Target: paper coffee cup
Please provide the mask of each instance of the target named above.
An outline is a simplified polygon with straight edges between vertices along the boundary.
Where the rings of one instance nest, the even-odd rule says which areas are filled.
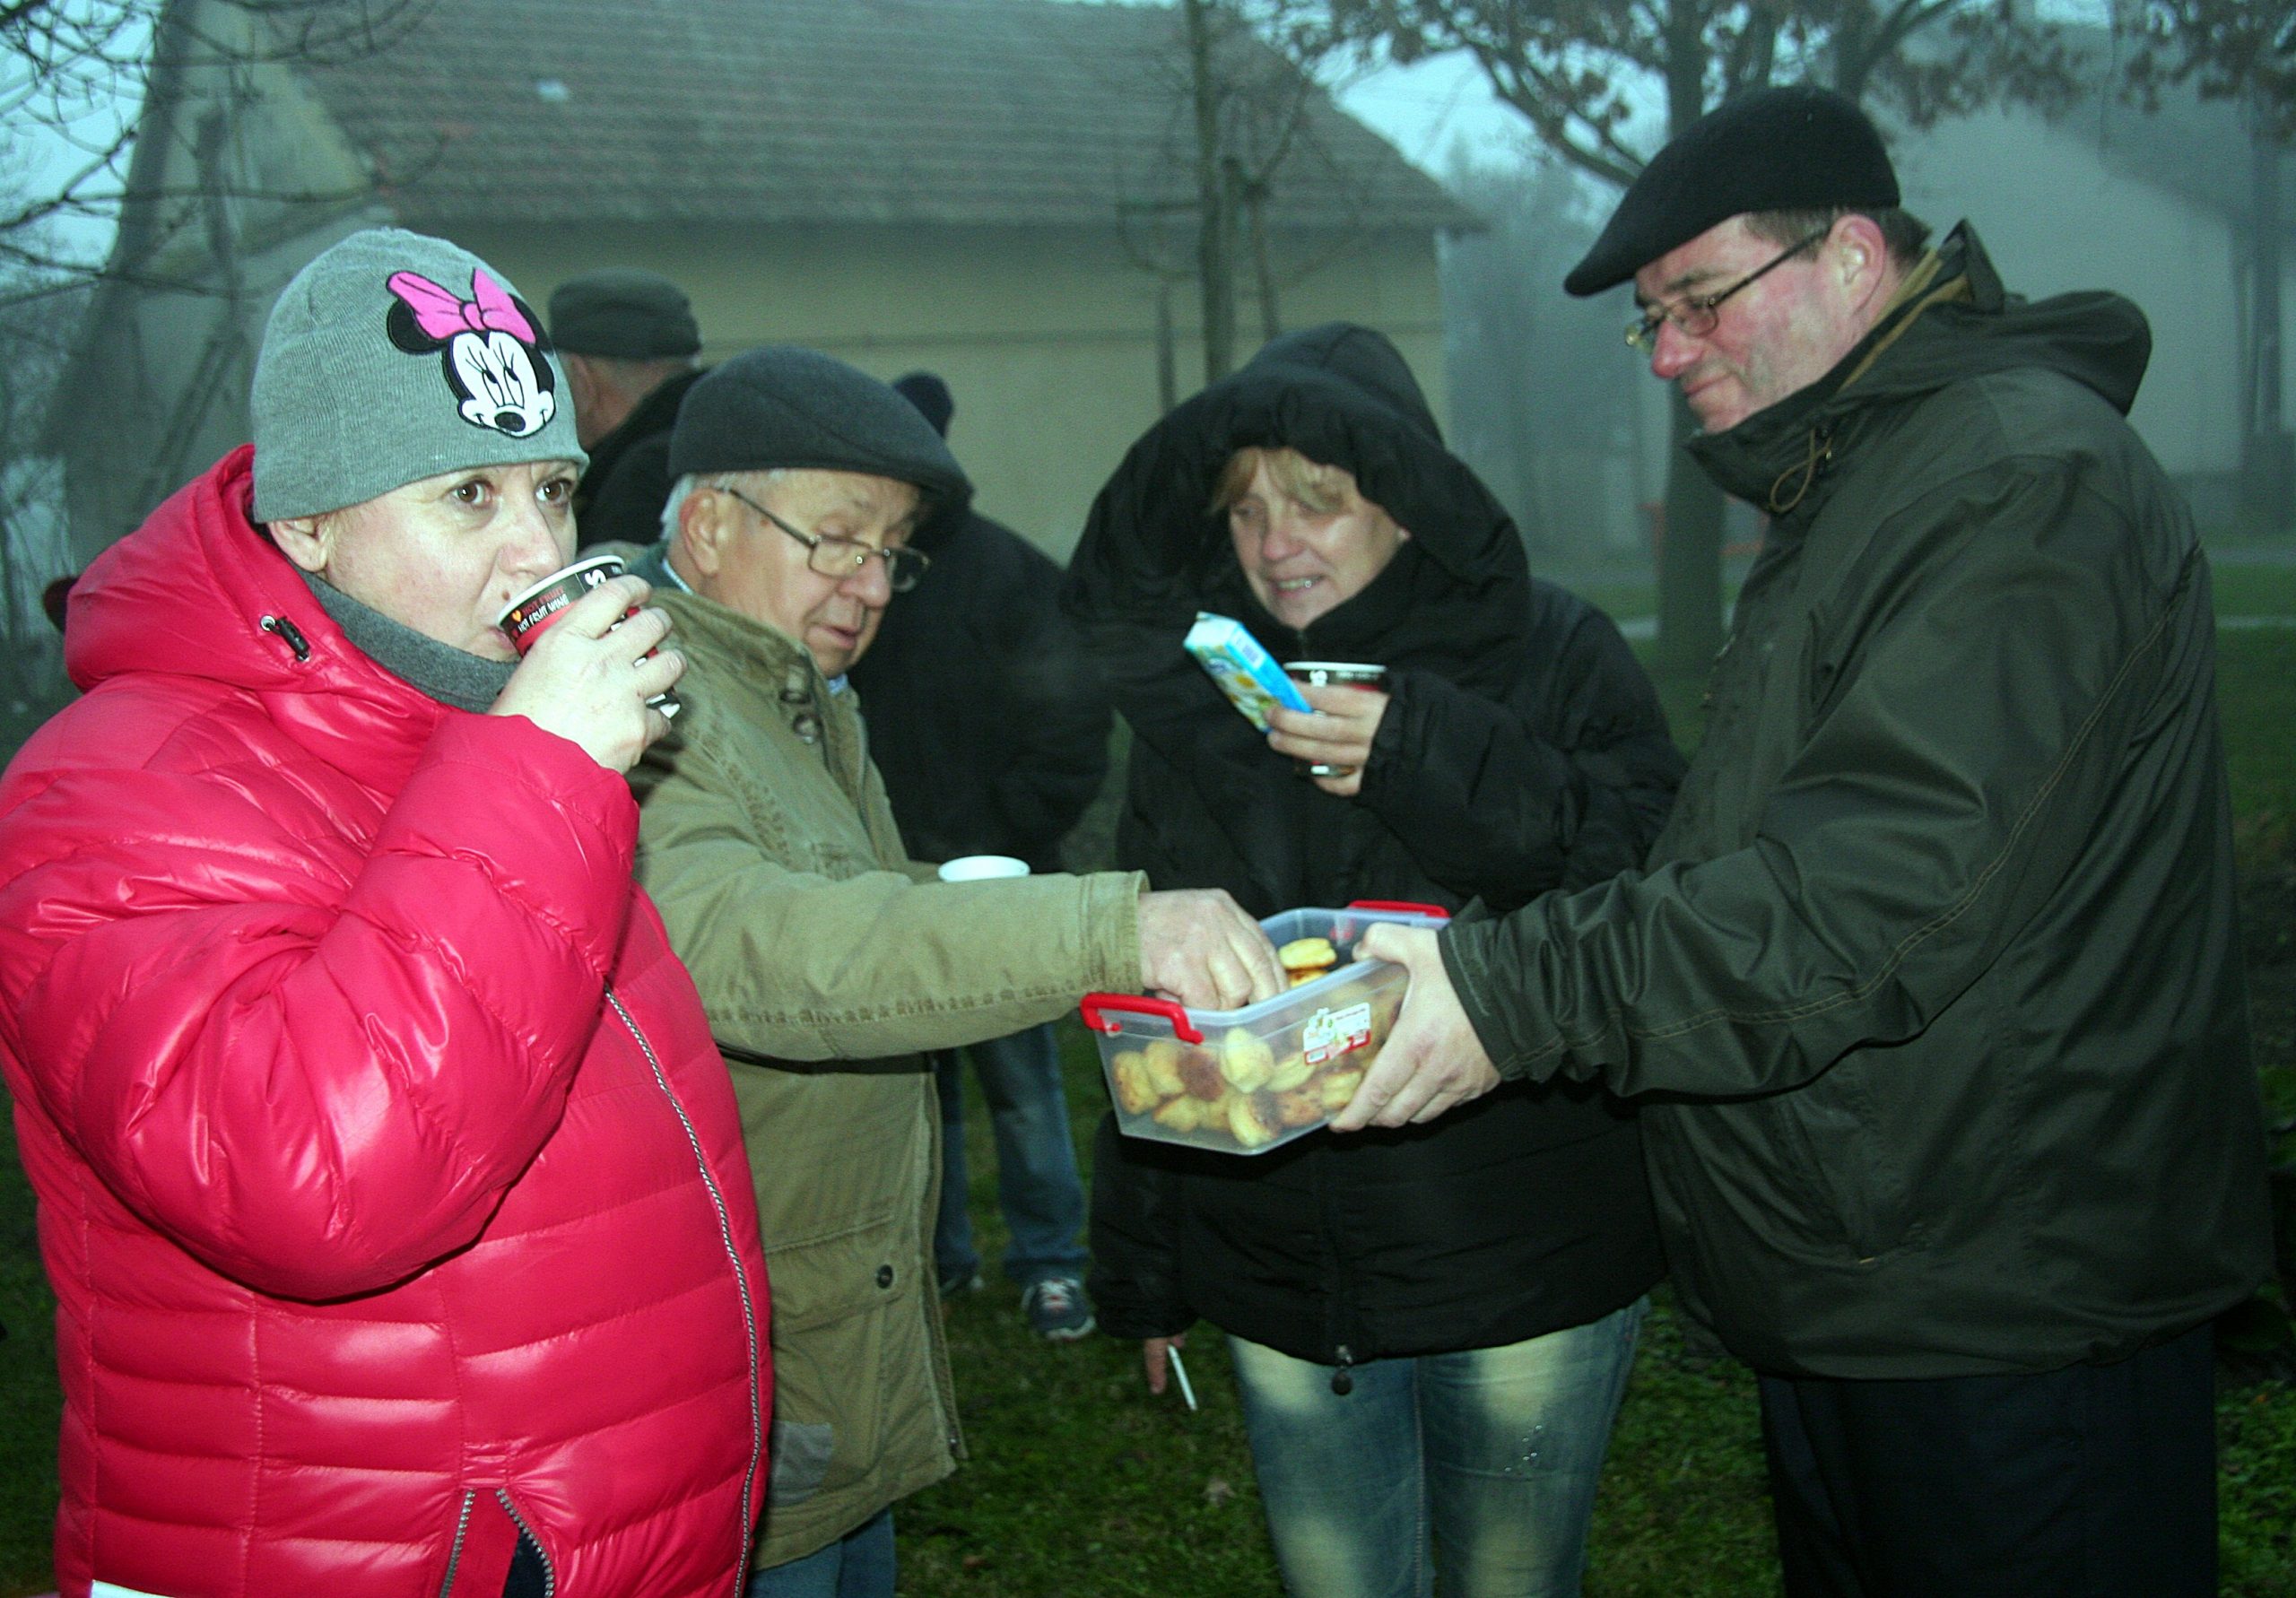
[[[942,881],[953,882],[1020,877],[1031,874],[1027,862],[1016,857],[996,855],[974,855],[957,858],[939,865],[938,875]]]
[[[539,580],[509,600],[497,621],[522,658],[549,627],[570,607],[587,593],[622,573],[624,564],[613,555],[596,555],[575,562]]]
[[[578,560],[530,586],[510,600],[496,621],[522,659],[542,636],[573,604],[625,570],[622,561],[613,555],[601,554]],[[674,691],[649,698],[648,703],[674,718],[683,707]],[[639,613],[635,605],[625,612],[625,618]]]
[[[1283,663],[1283,670],[1293,681],[1312,686],[1343,686],[1369,690],[1384,690],[1387,679],[1387,668],[1377,664],[1326,661],[1295,661]],[[1309,777],[1337,777],[1346,775],[1354,769],[1302,761],[1294,763],[1299,773]]]

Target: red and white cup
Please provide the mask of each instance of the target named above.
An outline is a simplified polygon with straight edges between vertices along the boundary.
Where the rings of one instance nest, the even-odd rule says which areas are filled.
[[[1292,680],[1310,686],[1342,686],[1366,690],[1385,691],[1387,681],[1387,669],[1382,665],[1366,663],[1320,661],[1295,661],[1283,663],[1283,669]],[[1354,769],[1299,760],[1294,766],[1300,774],[1313,777],[1344,777]]]
[[[507,604],[497,622],[522,659],[544,633],[576,602],[624,571],[623,562],[613,555],[601,554],[577,560],[524,589]],[[667,716],[674,716],[682,707],[674,692],[665,692],[647,701]],[[624,612],[624,619],[639,614],[639,607],[632,606]],[[657,652],[649,648],[648,657]]]

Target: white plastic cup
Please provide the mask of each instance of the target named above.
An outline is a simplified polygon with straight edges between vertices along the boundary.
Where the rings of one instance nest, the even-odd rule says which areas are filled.
[[[942,881],[953,882],[1022,877],[1030,874],[1030,867],[1025,861],[1013,856],[996,855],[976,855],[960,857],[939,865],[938,875]]]

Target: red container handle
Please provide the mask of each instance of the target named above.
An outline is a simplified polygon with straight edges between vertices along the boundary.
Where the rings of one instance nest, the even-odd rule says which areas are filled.
[[[1158,1016],[1169,1020],[1178,1040],[1193,1045],[1204,1042],[1203,1033],[1190,1022],[1185,1007],[1173,1000],[1134,994],[1096,993],[1084,995],[1079,1006],[1083,1020],[1089,1028],[1109,1035],[1120,1032],[1120,1024],[1103,1016],[1104,1011]]]
[[[1418,902],[1374,899],[1351,900],[1345,908],[1385,912],[1411,913],[1448,920],[1451,913],[1440,906]]]

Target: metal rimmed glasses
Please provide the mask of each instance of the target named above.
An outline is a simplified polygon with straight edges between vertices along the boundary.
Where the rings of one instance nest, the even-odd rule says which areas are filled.
[[[1627,344],[1646,355],[1654,352],[1662,324],[1670,320],[1689,337],[1703,338],[1712,334],[1718,323],[1718,308],[1730,299],[1779,266],[1824,239],[1831,232],[1831,223],[1813,232],[1730,285],[1711,294],[1686,296],[1670,304],[1657,305],[1628,324],[1624,333]]]
[[[876,547],[855,539],[803,532],[739,490],[727,484],[710,485],[731,496],[808,550],[807,565],[813,572],[841,582],[860,571],[872,558],[883,560],[890,589],[893,594],[912,591],[928,566],[930,559],[920,551],[896,546]]]

